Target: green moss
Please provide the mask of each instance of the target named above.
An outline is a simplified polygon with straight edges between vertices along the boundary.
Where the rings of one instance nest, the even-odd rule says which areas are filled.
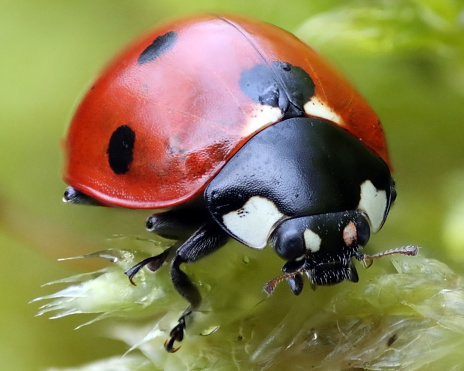
[[[391,259],[392,267],[388,266],[388,258],[366,270],[360,270],[360,282],[356,284],[347,282],[331,287],[319,287],[314,291],[307,287],[299,297],[294,297],[286,284],[281,284],[269,298],[260,288],[266,280],[269,271],[262,269],[259,273],[256,267],[281,263],[275,256],[261,252],[243,256],[244,250],[234,242],[197,266],[187,268],[204,295],[203,305],[187,323],[187,334],[178,353],[169,354],[164,351],[163,344],[186,303],[170,288],[167,281],[168,269],[162,268],[154,273],[144,269],[136,277],[137,287],[130,284],[122,272],[135,262],[133,254],[116,250],[104,252],[105,256],[117,256],[118,260],[105,269],[89,276],[80,275],[65,281],[80,281],[52,295],[42,298],[51,301],[41,308],[42,314],[54,309],[58,317],[83,312],[94,312],[99,320],[112,318],[107,327],[108,335],[126,342],[131,357],[121,357],[121,369],[131,370],[133,358],[142,360],[140,364],[152,369],[227,370],[233,369],[248,370],[306,370],[313,367],[328,369],[362,368],[371,369],[388,369],[401,367],[409,369],[435,369],[440,366],[450,368],[460,364],[459,350],[464,344],[464,299],[463,280],[442,263],[422,257],[396,257]],[[221,272],[212,269],[220,264]],[[111,358],[110,362],[117,365],[117,359]]]

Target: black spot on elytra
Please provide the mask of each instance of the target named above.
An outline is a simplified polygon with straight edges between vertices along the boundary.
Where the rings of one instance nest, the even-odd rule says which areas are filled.
[[[314,94],[314,90],[315,84],[309,75],[301,68],[286,62],[275,61],[268,64],[260,64],[242,72],[240,79],[240,87],[243,92],[254,101],[261,104],[280,108],[286,118],[304,116],[304,105]]]
[[[109,164],[114,173],[119,175],[127,173],[133,160],[133,152],[135,141],[135,133],[128,125],[122,125],[113,132],[109,141],[107,152]]]
[[[163,35],[157,37],[140,55],[137,62],[141,65],[154,60],[164,53],[171,49],[177,40],[178,37],[176,33],[171,31]]]

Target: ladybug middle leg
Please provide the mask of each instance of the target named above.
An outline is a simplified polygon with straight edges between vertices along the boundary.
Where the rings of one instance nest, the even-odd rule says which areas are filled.
[[[171,268],[171,277],[175,290],[189,302],[188,307],[179,318],[178,323],[171,331],[170,338],[165,344],[165,349],[169,352],[174,352],[179,348],[174,348],[175,341],[182,341],[184,333],[186,318],[191,315],[193,310],[201,304],[201,295],[197,288],[180,268],[181,264],[194,262],[208,255],[223,246],[229,238],[219,225],[213,221],[205,209],[193,208],[191,209],[176,209],[150,216],[146,223],[147,230],[166,238],[176,240],[174,244],[160,254],[146,259],[135,265],[126,272],[131,282],[136,273],[145,266],[152,271],[157,271],[172,255]]]
[[[207,216],[199,210],[191,209],[176,209],[152,215],[146,220],[146,229],[150,232],[154,233],[162,237],[176,241],[174,244],[158,255],[150,257],[141,261],[129,269],[125,273],[132,284],[135,285],[133,279],[136,274],[145,266],[153,272],[157,271],[163,264],[167,260],[173,256],[178,247],[182,245],[204,222]]]
[[[171,264],[171,278],[174,286],[180,295],[182,295],[190,304],[180,317],[177,324],[172,330],[170,334],[170,340],[165,342],[165,349],[169,352],[175,352],[178,348],[173,347],[175,341],[182,341],[185,327],[185,323],[186,317],[190,316],[193,310],[199,306],[201,302],[201,295],[197,288],[190,279],[180,268],[181,263],[192,263],[212,253],[224,245],[227,241],[229,237],[214,221],[208,221],[195,232],[183,245],[179,247]]]

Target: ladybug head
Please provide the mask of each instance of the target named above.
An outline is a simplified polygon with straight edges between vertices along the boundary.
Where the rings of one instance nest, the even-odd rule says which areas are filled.
[[[296,274],[304,273],[308,278],[313,288],[319,285],[331,285],[346,280],[357,282],[358,278],[356,270],[351,261],[352,256],[362,261],[362,254],[357,250],[367,244],[370,237],[370,228],[367,216],[361,211],[356,210],[352,211],[339,212],[295,218],[284,221],[272,232],[270,243],[280,257],[288,261],[283,268],[284,276],[289,282],[292,289],[297,295],[302,288],[302,282],[295,278]]]

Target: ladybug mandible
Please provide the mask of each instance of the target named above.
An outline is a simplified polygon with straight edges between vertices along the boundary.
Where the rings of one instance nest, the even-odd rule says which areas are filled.
[[[269,243],[286,263],[283,267],[283,275],[268,284],[265,289],[270,292],[278,281],[286,279],[296,296],[303,289],[303,275],[308,278],[311,286],[334,284],[346,280],[359,281],[352,258],[365,262],[368,257],[359,251],[368,242],[371,231],[376,232],[382,227],[396,194],[391,174],[385,137],[378,117],[358,93],[312,49],[293,35],[272,25],[237,17],[209,15],[185,19],[161,27],[130,47],[108,67],[87,93],[75,114],[65,141],[66,161],[64,179],[69,185],[63,198],[66,202],[161,210],[147,219],[147,229],[159,235],[180,241],[163,253],[139,263],[127,272],[130,279],[146,264],[153,270],[160,267],[174,248],[170,271],[175,289],[190,303],[164,347],[175,352],[174,341],[182,341],[186,318],[201,302],[199,291],[179,266],[184,263],[191,263],[217,250],[232,238],[252,248],[262,249]]]

